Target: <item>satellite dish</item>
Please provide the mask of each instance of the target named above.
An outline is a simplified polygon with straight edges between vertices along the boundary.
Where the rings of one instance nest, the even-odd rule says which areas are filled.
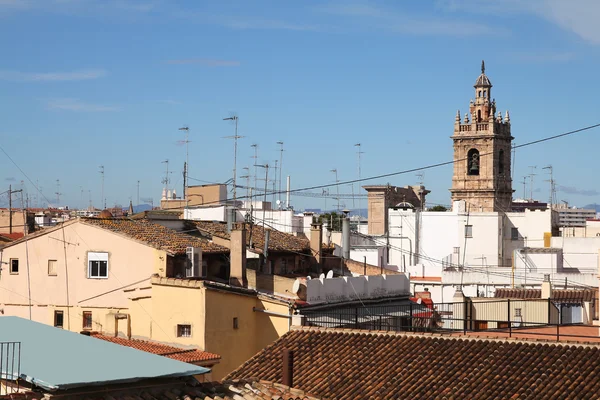
[[[325,274],[321,273],[319,277],[319,279],[324,279],[325,278]]]
[[[333,278],[333,270],[331,270],[327,273],[326,278],[329,279]]]
[[[312,279],[311,276],[307,276],[306,278],[307,280],[311,280]]]
[[[299,280],[295,280],[292,287],[292,292],[295,294],[297,294],[300,288],[300,282]]]

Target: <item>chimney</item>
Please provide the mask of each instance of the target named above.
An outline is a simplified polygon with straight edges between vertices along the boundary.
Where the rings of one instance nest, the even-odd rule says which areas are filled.
[[[311,255],[315,258],[317,264],[321,265],[322,247],[322,224],[314,222],[311,224],[310,241]]]
[[[282,359],[282,384],[291,388],[293,387],[293,380],[294,358],[294,352],[288,349],[284,349]]]
[[[342,240],[343,258],[346,260],[350,259],[350,229],[349,220],[346,216],[342,221]]]
[[[233,286],[244,287],[248,286],[246,270],[246,223],[235,223],[233,226],[230,236],[230,274],[229,283]]]
[[[550,275],[548,274],[544,274],[544,281],[542,282],[541,289],[541,298],[544,299],[551,299],[552,297],[552,286],[550,280]]]

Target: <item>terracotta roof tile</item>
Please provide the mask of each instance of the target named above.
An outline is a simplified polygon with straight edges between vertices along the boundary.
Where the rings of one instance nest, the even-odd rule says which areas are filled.
[[[278,382],[282,380],[282,355],[284,348],[294,351],[293,383],[295,387],[327,399],[476,399],[480,400],[503,399],[592,399],[600,390],[600,345],[572,345],[484,339],[458,338],[379,332],[300,329],[289,332],[230,374],[226,379],[233,379],[247,376]]]
[[[294,252],[306,252],[310,251],[310,244],[308,239],[297,237],[293,235],[272,229],[270,234],[269,245],[269,251],[276,252],[283,252],[287,251]],[[200,231],[225,239],[229,239],[230,235],[227,231],[227,224],[225,223],[210,221],[189,221]],[[265,235],[263,227],[259,225],[252,225],[252,232],[247,232],[246,237],[248,247],[250,244],[250,238],[252,235],[252,241],[254,246],[254,250],[260,253],[264,249]]]
[[[139,241],[146,243],[150,246],[170,252],[176,255],[185,254],[186,247],[190,246],[202,248],[203,253],[228,253],[229,249],[213,243],[207,240],[173,230],[145,219],[136,220],[124,219],[81,218],[82,222],[125,235]]]
[[[158,384],[154,383],[139,385],[135,383],[117,388],[102,386],[95,390],[91,387],[77,392],[56,393],[57,397],[92,400],[177,399],[186,400],[190,399],[213,400],[230,400],[234,399],[253,400],[320,400],[311,396],[300,390],[266,381],[244,380],[204,383],[193,382],[189,380],[177,383]],[[44,398],[43,394],[31,392],[2,396],[0,394],[0,399],[17,399],[21,400],[40,399]]]
[[[155,342],[135,339],[127,339],[119,337],[109,336],[98,333],[92,333],[92,337],[114,343],[150,353],[163,356],[180,361],[190,363],[194,363],[213,360],[221,360],[219,355],[195,349],[184,349]]]
[[[557,289],[552,289],[552,299],[555,300],[586,302],[592,301],[597,297],[595,289],[587,289],[575,290],[569,289],[565,290]],[[496,289],[494,297],[499,298],[524,299],[541,299],[541,289],[505,288]]]

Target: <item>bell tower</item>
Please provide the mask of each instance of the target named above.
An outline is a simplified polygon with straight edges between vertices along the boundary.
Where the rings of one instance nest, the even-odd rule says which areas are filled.
[[[453,140],[454,154],[454,169],[451,192],[452,201],[465,200],[468,212],[488,212],[492,211],[503,212],[510,211],[512,199],[511,160],[511,145],[512,141],[510,120],[508,110],[503,119],[501,111],[496,116],[496,102],[491,96],[492,83],[485,73],[485,65],[482,61],[480,74],[475,83],[475,100],[471,100],[469,110],[461,121],[461,114],[458,110],[455,120]]]

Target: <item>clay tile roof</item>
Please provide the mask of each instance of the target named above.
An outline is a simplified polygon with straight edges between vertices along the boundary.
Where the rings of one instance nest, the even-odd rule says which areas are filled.
[[[263,350],[229,375],[226,380],[247,376],[278,382],[282,380],[282,355],[284,348],[294,351],[293,380],[295,387],[326,399],[470,399],[486,400],[497,399],[593,399],[600,390],[600,345],[577,345],[483,339],[461,339],[426,335],[340,330],[306,329],[294,329]]]
[[[593,301],[596,296],[596,289],[584,289],[576,290],[568,289],[568,290],[552,289],[552,300],[559,301],[588,302]],[[501,288],[496,289],[495,296],[497,298],[524,299],[541,299],[541,289],[527,289],[519,288],[515,289],[509,288]]]
[[[109,336],[98,333],[92,333],[93,337],[117,344],[133,348],[150,353],[163,356],[180,361],[190,363],[195,363],[214,360],[220,360],[221,356],[211,353],[196,349],[184,349],[155,342],[135,339],[128,339],[119,337]]]
[[[24,237],[24,233],[22,232],[17,232],[13,233],[0,233],[0,240],[11,241],[17,240]]]
[[[297,237],[291,234],[286,233],[271,229],[269,244],[269,251],[278,252],[308,252],[310,249],[310,243],[308,239]],[[227,223],[208,221],[191,221],[199,231],[228,240],[230,236],[227,230]],[[255,251],[260,252],[264,249],[265,234],[262,226],[258,225],[252,225],[252,233],[248,231],[246,235],[247,245],[249,245],[251,235]]]
[[[112,389],[103,385],[95,390],[91,388],[78,392],[68,392],[69,396],[63,397],[60,392],[55,394],[60,398],[72,398],[90,400],[126,400],[149,399],[174,399],[189,400],[193,399],[210,400],[231,400],[235,399],[252,400],[319,400],[319,398],[313,397],[300,390],[267,381],[247,380],[237,380],[233,381],[202,383],[188,381],[159,384],[150,382],[139,387],[135,384]],[[25,400],[45,398],[43,394],[31,392],[4,396],[0,395],[0,399],[15,399]]]
[[[117,233],[125,235],[134,239],[145,243],[153,247],[173,253],[174,255],[185,254],[186,247],[200,247],[203,253],[229,253],[228,249],[204,239],[193,236],[170,229],[149,220],[142,219],[138,220],[131,220],[122,218],[118,219],[80,218],[84,223],[96,226]]]

